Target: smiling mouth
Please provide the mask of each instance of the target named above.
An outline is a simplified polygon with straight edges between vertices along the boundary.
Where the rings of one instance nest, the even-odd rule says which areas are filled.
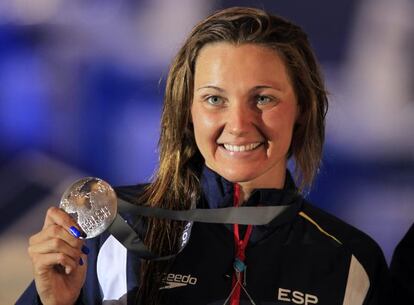
[[[222,144],[222,146],[227,150],[233,152],[246,152],[251,151],[259,147],[262,143],[260,142],[254,142],[256,143],[252,143],[244,145],[240,145]]]

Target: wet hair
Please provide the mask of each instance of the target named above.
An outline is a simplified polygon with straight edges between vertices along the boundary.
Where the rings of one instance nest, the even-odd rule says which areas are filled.
[[[161,132],[159,142],[159,167],[155,174],[153,181],[145,191],[142,199],[151,206],[173,209],[189,209],[192,199],[200,197],[199,175],[204,161],[196,145],[191,119],[191,107],[193,96],[194,76],[197,57],[201,49],[208,44],[224,42],[236,45],[247,44],[255,44],[272,49],[281,57],[284,62],[294,90],[300,111],[298,119],[295,125],[288,157],[294,160],[295,176],[300,190],[310,187],[320,165],[325,131],[325,118],[328,106],[327,94],[318,64],[307,37],[300,27],[282,18],[256,8],[234,7],[216,12],[200,22],[193,29],[172,62],[167,80],[161,122]],[[145,239],[146,245],[159,254],[167,254],[175,250],[182,224],[163,220],[151,219],[148,224],[148,232]],[[158,287],[162,277],[163,263],[144,262],[141,274],[140,299],[146,304],[155,304],[156,296],[159,292]]]

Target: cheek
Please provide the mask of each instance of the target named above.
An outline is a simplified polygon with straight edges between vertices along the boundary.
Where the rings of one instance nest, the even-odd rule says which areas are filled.
[[[277,112],[273,113],[262,116],[264,125],[263,131],[266,138],[271,141],[280,142],[290,142],[286,145],[290,145],[291,136],[292,136],[295,120],[295,115],[290,112]]]
[[[195,106],[192,110],[192,120],[194,128],[194,131],[197,143],[203,143],[207,141],[215,140],[220,129],[219,126],[219,119],[214,114],[206,113],[202,111],[197,109]]]
[[[198,112],[192,111],[192,121],[194,130],[194,134],[195,140],[197,147],[204,159],[208,159],[210,154],[211,148],[209,130],[211,128],[207,127],[212,123],[207,120]]]
[[[209,130],[213,130],[216,126],[216,121],[213,116],[205,114],[199,113],[198,113],[192,118],[197,121],[193,123],[196,124],[197,124],[197,128],[200,129],[204,129],[205,131]]]

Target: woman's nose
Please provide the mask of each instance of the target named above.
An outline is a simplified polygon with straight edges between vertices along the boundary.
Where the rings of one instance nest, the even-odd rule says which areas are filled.
[[[236,136],[241,136],[247,134],[249,130],[253,125],[254,115],[247,105],[237,104],[229,108],[229,112],[227,113],[226,126],[229,133]]]

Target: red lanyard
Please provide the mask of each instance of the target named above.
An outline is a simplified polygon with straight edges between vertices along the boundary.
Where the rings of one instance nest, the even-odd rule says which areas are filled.
[[[245,257],[245,250],[252,231],[252,225],[248,225],[245,234],[244,238],[240,241],[239,228],[238,224],[234,224],[234,239],[236,252],[235,255],[235,260],[238,260],[244,263]],[[233,284],[234,292],[231,297],[230,305],[239,305],[240,297],[240,292],[242,283],[240,283],[240,280],[243,276],[242,272],[237,273],[236,269],[233,278]],[[240,187],[238,184],[234,184],[234,205],[236,208],[239,204],[240,192]],[[237,285],[235,288],[234,286]]]

